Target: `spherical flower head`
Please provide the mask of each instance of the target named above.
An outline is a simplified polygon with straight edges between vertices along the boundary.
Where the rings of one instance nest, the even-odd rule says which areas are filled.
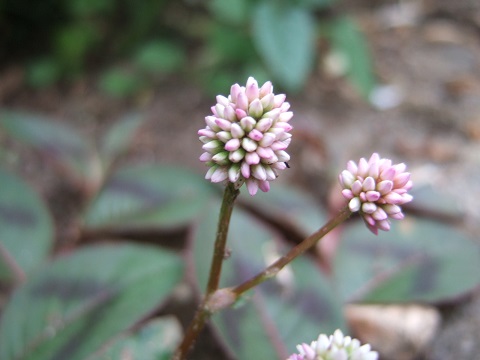
[[[343,171],[339,176],[339,181],[343,188],[342,193],[345,198],[349,201],[348,206],[352,212],[359,212],[363,218],[367,226],[374,234],[378,234],[378,229],[385,231],[390,230],[390,223],[389,219],[395,219],[399,220],[404,218],[402,211],[401,205],[410,202],[413,198],[408,192],[412,187],[412,182],[410,179],[410,173],[406,172],[406,165],[402,163],[393,165],[391,160],[382,158],[377,153],[373,153],[368,162],[365,158],[361,158],[358,164],[352,161],[347,162],[347,169]]]
[[[327,336],[323,334],[320,334],[317,340],[312,342],[310,345],[304,343],[300,345],[297,345],[298,354],[291,355],[287,360],[378,360],[378,353],[371,350],[370,344],[361,345],[360,341],[352,338],[348,336],[344,336],[341,330],[336,330],[333,335]]]
[[[199,157],[209,168],[205,177],[214,183],[226,181],[234,183],[236,188],[240,188],[245,182],[250,195],[254,196],[259,189],[266,192],[270,189],[269,181],[274,180],[278,175],[278,171],[285,169],[290,158],[286,150],[291,140],[291,136],[289,132],[293,127],[288,123],[294,114],[289,110],[290,104],[285,101],[285,94],[274,95],[271,82],[267,82],[260,87],[254,77],[249,77],[245,87],[238,84],[232,86],[228,97],[220,95],[216,96],[217,104],[211,108],[212,114],[205,118],[206,127],[198,131],[200,141],[204,144],[202,148],[205,152]]]

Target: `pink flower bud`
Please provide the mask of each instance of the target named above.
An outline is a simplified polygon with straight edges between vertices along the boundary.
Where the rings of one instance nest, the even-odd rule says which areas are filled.
[[[391,160],[382,158],[375,152],[368,161],[362,157],[357,164],[351,160],[347,164],[347,170],[342,171],[338,178],[343,189],[342,194],[345,199],[349,201],[348,206],[352,212],[359,212],[363,218],[368,228],[375,234],[380,230],[388,231],[390,227],[389,219],[401,220],[404,216],[400,205],[410,202],[414,198],[407,192],[412,188],[412,183],[410,179],[410,173],[406,172],[406,165],[402,163],[393,166]]]
[[[254,195],[258,190],[268,191],[270,187],[269,181],[276,179],[278,171],[286,169],[285,162],[290,160],[290,155],[285,151],[290,143],[292,126],[288,123],[294,114],[289,110],[290,104],[285,101],[285,94],[274,95],[271,82],[267,82],[260,87],[254,77],[249,77],[245,87],[236,84],[231,86],[229,96],[218,95],[216,98],[217,104],[211,107],[212,115],[205,117],[206,127],[198,131],[199,138],[203,145],[203,152],[199,159],[209,167],[205,178],[213,182],[230,181],[237,189],[245,183],[250,194]]]

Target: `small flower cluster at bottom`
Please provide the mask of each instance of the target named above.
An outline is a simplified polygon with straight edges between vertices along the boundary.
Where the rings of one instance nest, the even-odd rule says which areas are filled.
[[[378,360],[378,354],[376,351],[372,351],[369,344],[361,345],[360,341],[348,336],[344,336],[341,330],[336,330],[333,335],[327,336],[323,334],[320,335],[316,341],[314,341],[309,345],[305,343],[297,346],[298,354],[291,355],[287,360]]]

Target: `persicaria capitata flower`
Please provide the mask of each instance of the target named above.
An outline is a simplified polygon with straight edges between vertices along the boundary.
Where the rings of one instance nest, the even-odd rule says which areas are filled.
[[[372,351],[369,344],[361,345],[360,341],[348,336],[344,336],[341,330],[336,330],[333,335],[327,336],[323,334],[320,335],[316,341],[314,341],[309,345],[305,343],[297,346],[298,354],[291,355],[287,360],[378,360],[378,354],[376,351]]]
[[[290,158],[286,150],[291,140],[291,136],[289,132],[293,127],[288,123],[294,114],[289,110],[290,104],[285,101],[286,96],[282,94],[274,95],[272,83],[268,81],[260,87],[254,77],[249,77],[245,87],[238,84],[232,86],[228,97],[220,95],[216,96],[217,104],[211,108],[212,114],[205,118],[206,127],[198,131],[199,139],[204,144],[201,148],[205,151],[199,158],[209,167],[205,178],[215,183],[227,180],[233,183],[238,188],[245,182],[250,195],[255,195],[259,189],[265,192],[269,191],[269,181],[274,180],[278,175],[278,171],[285,169]]]
[[[378,234],[378,229],[385,231],[390,230],[390,224],[389,219],[395,219],[399,220],[404,218],[402,211],[401,205],[410,202],[413,198],[408,192],[412,187],[412,182],[410,179],[410,173],[406,172],[406,165],[403,163],[392,165],[392,160],[381,158],[377,153],[373,153],[368,162],[365,158],[361,158],[358,164],[352,161],[347,162],[347,169],[343,171],[339,176],[339,181],[343,188],[342,193],[345,198],[349,201],[348,205],[351,212],[359,212],[362,216],[367,226],[374,234]]]

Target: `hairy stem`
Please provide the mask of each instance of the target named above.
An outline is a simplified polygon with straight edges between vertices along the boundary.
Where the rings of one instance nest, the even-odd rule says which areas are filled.
[[[206,289],[205,299],[200,305],[195,314],[194,318],[189,326],[181,343],[177,349],[173,357],[174,360],[185,360],[188,352],[204,327],[211,314],[206,305],[209,297],[218,289],[223,261],[225,257],[225,250],[228,232],[231,216],[233,209],[234,202],[240,191],[235,189],[233,183],[228,183],[225,189],[222,203],[220,211],[219,219],[209,277]]]
[[[348,207],[344,207],[339,213],[339,214],[332,219],[316,232],[305,239],[300,243],[290,250],[287,254],[280,258],[264,270],[248,280],[232,289],[232,292],[238,296],[277,274],[282,268],[313,246],[324,236],[337,226],[347,219],[352,214]]]

